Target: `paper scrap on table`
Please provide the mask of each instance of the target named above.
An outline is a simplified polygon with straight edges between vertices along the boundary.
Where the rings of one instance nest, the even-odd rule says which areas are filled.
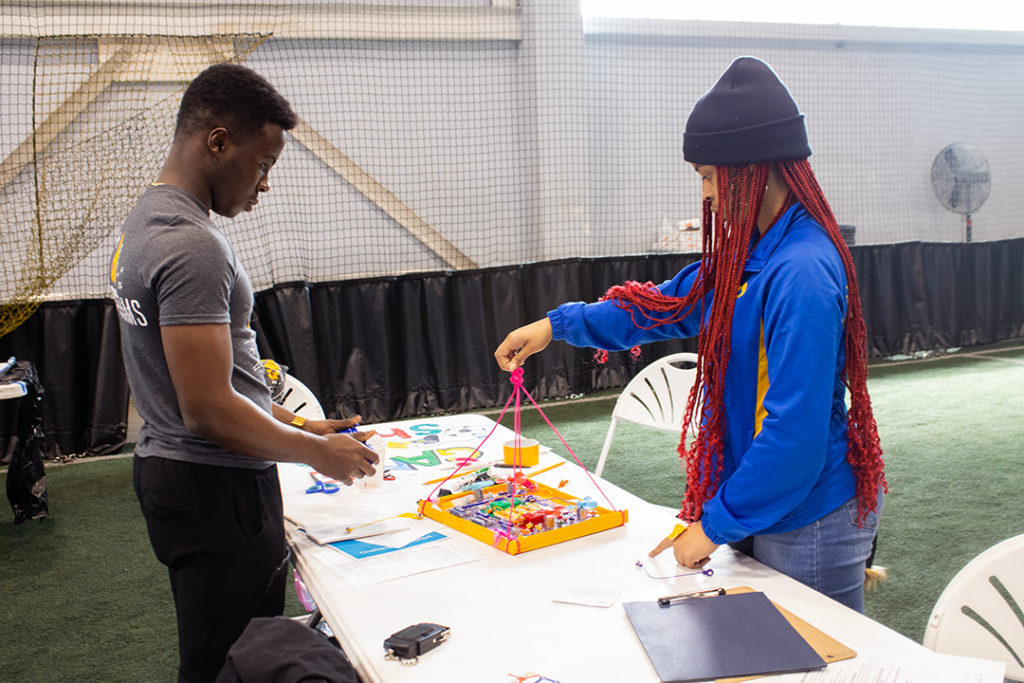
[[[620,592],[614,588],[591,586],[567,586],[559,593],[554,596],[553,601],[565,603],[607,608],[612,606],[618,598]]]
[[[860,683],[865,680],[874,683],[1004,683],[1005,663],[988,660],[931,653],[933,657],[923,660],[915,659],[911,667],[904,662],[890,661],[877,657],[866,656],[831,664],[824,669],[807,673],[795,681],[802,683]]]

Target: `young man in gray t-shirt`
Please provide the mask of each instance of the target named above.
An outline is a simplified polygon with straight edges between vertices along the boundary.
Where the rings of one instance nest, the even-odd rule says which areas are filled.
[[[208,68],[189,85],[179,110],[173,146],[157,179],[148,187],[126,219],[111,264],[111,283],[120,315],[122,350],[131,390],[144,423],[135,451],[134,482],[156,557],[168,567],[178,620],[181,682],[213,681],[224,664],[226,653],[252,617],[282,614],[287,555],[276,461],[307,463],[326,475],[347,483],[374,472],[377,456],[354,437],[336,433],[360,419],[307,421],[272,403],[249,322],[253,305],[252,285],[224,235],[210,220],[209,211],[231,218],[256,206],[260,194],[269,191],[268,174],[284,148],[285,135],[299,120],[286,100],[262,77],[240,65],[222,64]]]

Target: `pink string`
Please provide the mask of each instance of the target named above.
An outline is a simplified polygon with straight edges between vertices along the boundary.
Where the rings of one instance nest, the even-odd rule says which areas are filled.
[[[523,386],[523,367],[517,367],[511,374],[510,381],[514,388],[512,394],[502,410],[493,428],[474,450],[466,461],[472,459],[499,426],[513,400],[515,401],[514,416],[514,442],[516,451],[521,453],[521,412],[520,391],[526,394],[532,404],[559,439],[605,500],[613,511],[618,511],[587,469],[582,464],[579,459],[530,394]],[[513,474],[510,479],[512,486],[507,531],[508,538],[513,538],[511,529],[517,485],[515,475],[520,469],[521,458],[514,461]],[[434,495],[444,484],[457,474],[465,466],[465,462],[459,466],[432,490],[428,497],[431,501],[435,500]]]
[[[475,454],[479,452],[483,445],[490,437],[500,424],[501,420],[504,416],[515,395],[514,393],[507,402],[494,426],[484,439],[480,443],[466,460],[472,459]],[[464,461],[449,475],[435,487],[427,497],[428,500],[434,500],[434,494],[448,481],[457,474],[465,465]]]
[[[522,368],[517,368],[514,372],[520,373],[520,381],[519,386],[529,399],[548,425],[553,430],[567,450],[573,457],[576,462],[601,494],[611,509],[617,511],[617,508],[613,505],[608,497],[594,479],[586,468],[582,464],[579,459],[533,398],[527,390],[521,386],[522,382],[521,378]]]

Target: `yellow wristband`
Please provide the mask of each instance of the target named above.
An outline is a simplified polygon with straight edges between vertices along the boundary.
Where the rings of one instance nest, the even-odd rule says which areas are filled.
[[[290,422],[289,424],[298,428],[303,429],[308,419],[304,417],[300,416],[295,416]]]
[[[667,537],[674,540],[679,536],[685,531],[687,527],[680,524],[676,524],[670,533]]]

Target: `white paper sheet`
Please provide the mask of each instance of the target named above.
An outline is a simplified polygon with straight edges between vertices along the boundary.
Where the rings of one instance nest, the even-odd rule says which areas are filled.
[[[341,499],[336,500],[324,493],[309,494],[305,497],[287,496],[285,518],[292,522],[317,543],[324,544],[344,540],[364,538],[381,534],[392,533],[409,529],[416,520],[404,517],[394,517],[388,508],[354,504],[341,505]]]
[[[923,663],[917,660],[910,671],[906,665],[872,657],[860,657],[842,662],[843,666],[831,665],[822,670],[808,673],[797,679],[801,683],[1003,683],[1005,663],[988,660],[937,654]]]
[[[330,567],[331,571],[347,584],[356,587],[366,586],[434,570],[479,560],[488,556],[491,549],[476,542],[464,543],[463,539],[449,538],[444,541],[359,560],[355,560],[340,552],[319,555],[318,559]]]

